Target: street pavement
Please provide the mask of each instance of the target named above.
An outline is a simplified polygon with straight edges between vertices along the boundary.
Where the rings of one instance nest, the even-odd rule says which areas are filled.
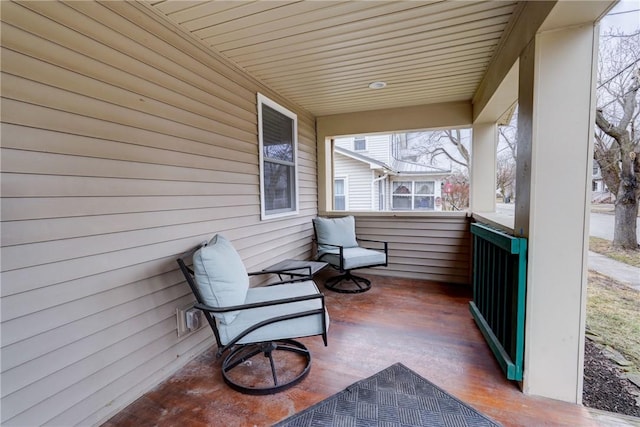
[[[609,240],[613,240],[615,218],[613,214],[591,212],[590,219],[590,236],[598,237]],[[637,236],[637,240],[640,241],[640,217],[636,221],[637,225],[636,230]]]
[[[640,290],[640,268],[634,267],[617,261],[589,250],[588,255],[588,268],[592,270],[612,278],[633,288]],[[615,217],[612,212],[605,209],[605,213],[591,212],[590,217],[590,236],[604,238],[602,239],[613,240],[613,234]],[[496,213],[506,216],[514,216],[514,204],[497,203],[496,208]],[[640,217],[637,220],[637,229],[638,239],[640,242]]]

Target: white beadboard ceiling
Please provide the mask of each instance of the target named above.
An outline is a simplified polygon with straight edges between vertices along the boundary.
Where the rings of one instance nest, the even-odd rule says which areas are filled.
[[[470,100],[473,96],[517,8],[517,2],[499,1],[205,1],[150,0],[147,4],[209,48],[219,53],[277,92],[300,105],[316,116],[451,101]],[[387,88],[375,90],[367,88],[370,82],[385,81]]]

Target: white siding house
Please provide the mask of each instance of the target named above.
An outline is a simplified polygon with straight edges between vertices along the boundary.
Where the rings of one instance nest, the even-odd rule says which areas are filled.
[[[340,209],[340,206],[335,206],[336,210],[364,210],[371,210],[371,184],[374,171],[371,170],[359,160],[335,153],[342,158],[336,162],[336,167],[334,171],[334,180],[335,184],[334,191],[342,185],[344,187],[345,202],[344,206]],[[343,181],[342,184],[338,181]]]
[[[423,165],[394,158],[392,154],[392,135],[369,135],[340,138],[334,139],[334,210],[369,211],[442,211],[441,186],[451,171],[435,167]]]
[[[592,187],[592,203],[612,203],[615,199],[615,195],[611,193],[605,183],[602,173],[601,169],[596,160],[593,160]]]

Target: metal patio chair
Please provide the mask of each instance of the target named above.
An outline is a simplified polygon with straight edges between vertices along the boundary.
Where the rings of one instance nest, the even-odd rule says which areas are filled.
[[[311,353],[297,338],[321,335],[326,347],[329,318],[323,297],[310,275],[300,276],[299,269],[290,279],[255,288],[249,288],[249,277],[261,274],[274,274],[274,271],[247,273],[240,257],[229,241],[217,234],[210,242],[194,249],[176,260],[197,300],[196,308],[202,311],[213,331],[218,348],[217,353],[218,358],[226,354],[222,362],[222,374],[225,382],[233,389],[243,393],[256,395],[271,394],[284,390],[300,382],[310,372]],[[265,370],[270,370],[270,378],[263,378]],[[266,358],[270,365],[261,370],[257,367],[266,365]],[[193,268],[188,266],[192,256]],[[295,371],[288,365],[297,365]]]
[[[352,274],[352,270],[381,266],[387,266],[388,258],[388,242],[357,238],[355,230],[355,218],[351,216],[337,218],[328,218],[318,217],[313,219],[313,223],[317,253],[316,260],[326,262],[339,271],[340,275],[328,278],[325,283],[325,287],[333,291],[344,293],[358,293],[368,291],[371,287],[371,281],[363,277]],[[364,242],[368,247],[361,246],[359,242]],[[377,245],[378,249],[369,247]]]

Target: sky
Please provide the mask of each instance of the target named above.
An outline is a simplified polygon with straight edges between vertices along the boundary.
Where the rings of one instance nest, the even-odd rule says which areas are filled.
[[[600,23],[600,28],[601,32],[613,28],[619,28],[627,34],[630,34],[640,30],[640,0],[622,0],[611,10],[607,16],[603,17]]]

